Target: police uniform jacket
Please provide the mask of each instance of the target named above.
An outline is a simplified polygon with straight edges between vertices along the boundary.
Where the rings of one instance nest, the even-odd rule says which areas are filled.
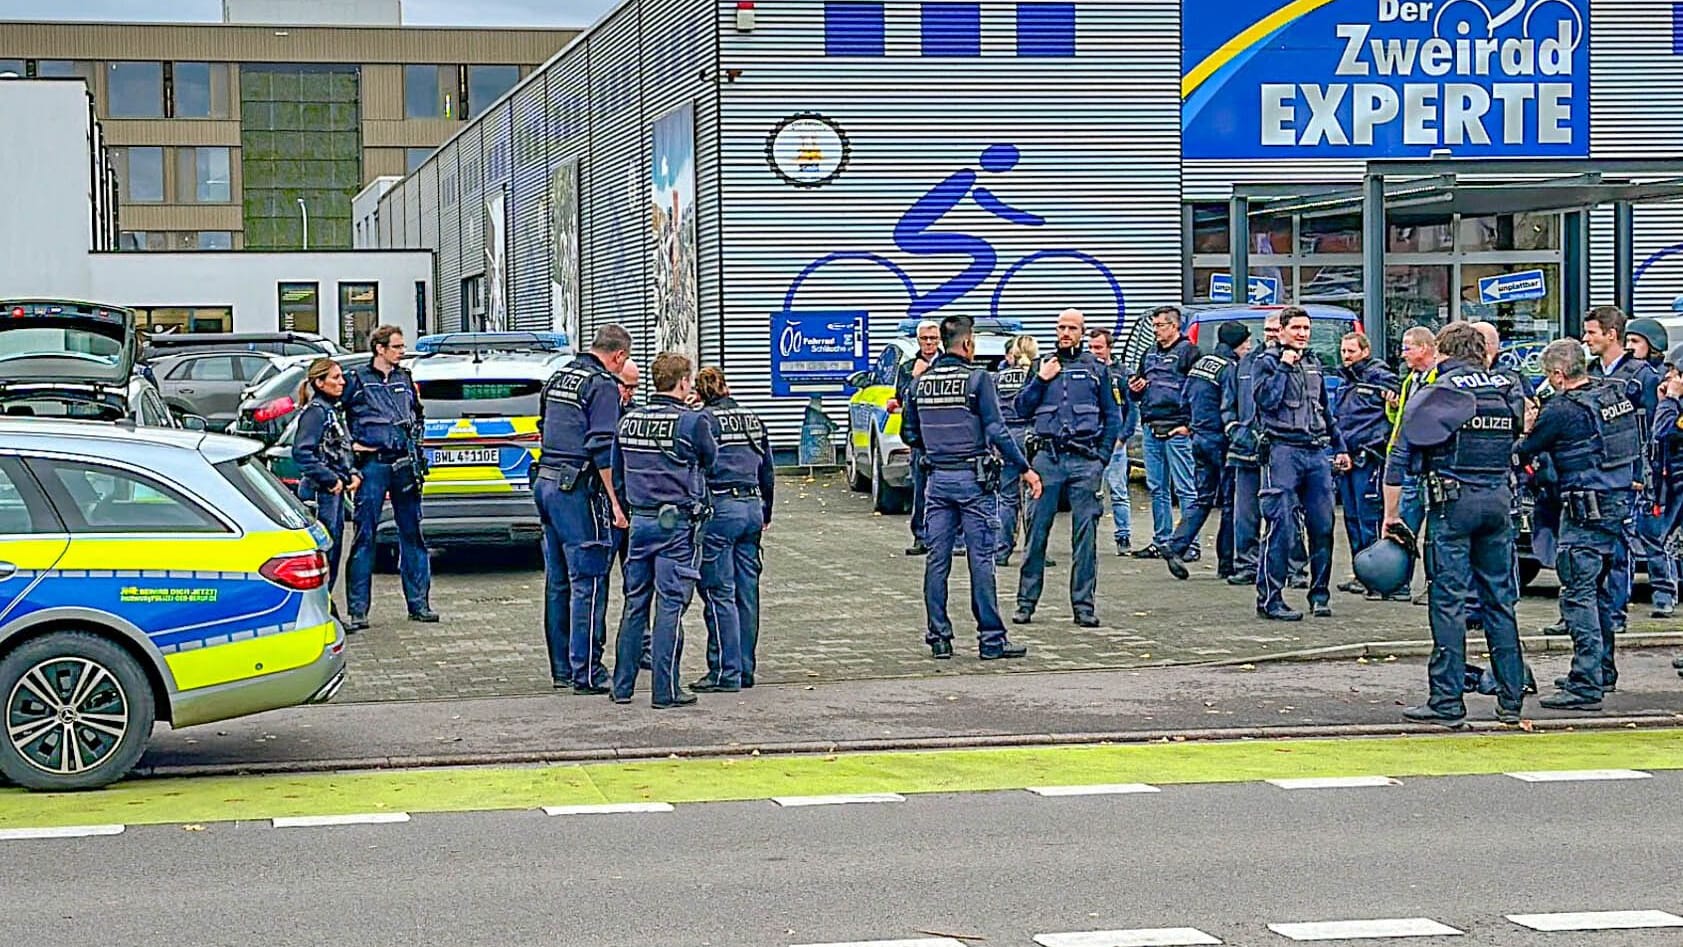
[[[400,366],[383,375],[370,363],[353,368],[346,376],[346,387],[341,397],[350,436],[353,442],[375,450],[383,458],[405,453],[411,446],[411,429],[418,430],[425,417],[413,377],[408,370]]]
[[[1026,428],[1031,422],[1032,418],[1018,416],[1015,409],[1015,397],[1027,383],[1032,371],[1027,365],[1002,365],[995,374],[995,384],[1002,414],[1008,427],[1015,429]]]
[[[711,504],[707,473],[717,466],[717,444],[707,416],[667,393],[656,393],[646,406],[629,412],[620,422],[613,459],[615,482],[623,483],[625,502],[632,514],[655,516],[662,506],[673,505],[692,517]]]
[[[1164,432],[1190,424],[1190,413],[1182,395],[1188,375],[1201,356],[1197,346],[1183,336],[1167,346],[1155,345],[1140,357],[1135,375],[1146,380],[1146,389],[1132,396],[1138,406],[1141,423],[1155,432]]]
[[[1683,399],[1665,397],[1658,402],[1652,421],[1652,441],[1655,469],[1673,486],[1683,482]]]
[[[1540,411],[1532,430],[1515,449],[1521,464],[1530,464],[1540,455],[1549,454],[1562,490],[1582,489],[1606,493],[1633,490],[1642,444],[1637,425],[1636,409],[1619,384],[1600,381],[1555,394]]]
[[[942,354],[918,380],[902,418],[901,436],[909,445],[920,448],[936,468],[961,469],[994,452],[1018,473],[1029,470],[1029,463],[1006,426],[992,376],[968,360],[954,354]]]
[[[1254,376],[1257,361],[1268,347],[1257,346],[1241,358],[1224,377],[1222,388],[1221,413],[1223,429],[1227,439],[1229,465],[1255,469],[1259,464],[1255,423]]]
[[[1405,473],[1434,473],[1463,483],[1507,487],[1512,469],[1513,451],[1518,441],[1525,408],[1522,395],[1509,374],[1466,361],[1451,359],[1438,365],[1436,381],[1413,392],[1402,419],[1385,476],[1386,485],[1401,486]],[[1447,387],[1472,399],[1472,409],[1466,420],[1437,443],[1418,443],[1410,433],[1417,412],[1435,410],[1423,393],[1432,387]],[[1419,420],[1432,420],[1424,413]]]
[[[543,448],[538,465],[553,468],[564,464],[584,469],[611,470],[614,443],[622,413],[619,381],[593,353],[585,353],[552,375],[542,391],[540,403],[540,427]]]
[[[1063,364],[1060,373],[1049,382],[1039,377],[1038,366],[1016,399],[1015,410],[1020,417],[1030,417],[1037,437],[1060,450],[1076,449],[1108,462],[1121,429],[1122,421],[1118,405],[1109,393],[1113,384],[1110,369],[1085,350],[1075,352],[1061,351],[1052,356]]]
[[[762,505],[763,522],[769,525],[772,517],[775,482],[773,458],[764,424],[756,414],[739,406],[733,398],[723,397],[708,403],[701,411],[710,423],[717,446],[717,460],[708,473],[709,487],[715,494],[728,490],[759,497]]]
[[[1335,422],[1347,449],[1352,453],[1363,450],[1382,455],[1390,438],[1391,425],[1387,415],[1385,393],[1398,393],[1399,383],[1397,375],[1377,360],[1370,357],[1340,369],[1342,383],[1333,407]]]
[[[340,483],[348,485],[353,475],[353,459],[340,401],[316,390],[299,415],[292,456],[299,467],[302,480],[318,492],[329,493]]]
[[[1230,346],[1218,343],[1213,353],[1200,356],[1189,370],[1182,392],[1183,406],[1187,414],[1189,427],[1194,434],[1202,438],[1221,438],[1225,431],[1223,416],[1223,393],[1229,376],[1233,373],[1238,359]]]
[[[1258,428],[1273,442],[1303,447],[1331,447],[1334,453],[1345,452],[1342,439],[1332,420],[1327,394],[1323,366],[1312,353],[1305,351],[1293,366],[1282,359],[1283,349],[1270,348],[1257,360],[1253,384]]]

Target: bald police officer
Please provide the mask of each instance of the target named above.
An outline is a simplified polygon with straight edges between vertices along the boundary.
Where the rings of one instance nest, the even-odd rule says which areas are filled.
[[[1044,485],[1034,510],[1027,551],[1020,573],[1014,624],[1029,624],[1043,589],[1046,546],[1061,499],[1067,499],[1071,512],[1073,558],[1071,600],[1076,624],[1096,628],[1096,530],[1100,481],[1121,427],[1121,417],[1113,397],[1109,370],[1084,349],[1084,314],[1071,308],[1057,317],[1057,352],[1040,364],[1016,399],[1017,415],[1032,418],[1038,448],[1032,465]]]
[[[1513,454],[1526,410],[1521,394],[1507,374],[1486,368],[1484,342],[1477,330],[1465,323],[1451,323],[1437,336],[1442,360],[1435,380],[1408,399],[1386,472],[1384,533],[1401,520],[1400,507],[1404,471],[1416,473],[1426,502],[1427,556],[1433,565],[1428,597],[1434,647],[1428,666],[1429,698],[1424,704],[1404,709],[1405,718],[1459,729],[1465,722],[1466,601],[1470,590],[1478,594],[1497,690],[1497,720],[1517,725],[1523,705],[1525,675],[1514,611],[1517,596],[1510,476]]]
[[[951,658],[953,630],[946,605],[955,535],[962,529],[967,551],[973,613],[977,621],[980,657],[984,660],[1023,657],[1027,648],[1009,643],[997,606],[994,559],[999,523],[997,504],[1002,462],[1017,471],[1037,498],[1042,484],[1007,429],[1000,410],[995,382],[986,370],[974,365],[973,321],[967,316],[949,316],[941,322],[941,354],[918,379],[903,416],[902,435],[909,445],[922,450],[928,461],[925,536],[931,550],[925,564],[924,591],[928,625],[926,640],[935,659]]]
[[[1643,447],[1637,409],[1620,383],[1592,381],[1588,376],[1583,348],[1573,340],[1559,340],[1546,347],[1540,364],[1555,396],[1543,407],[1530,434],[1518,445],[1517,454],[1522,465],[1545,455],[1551,457],[1558,477],[1562,510],[1555,565],[1562,584],[1560,604],[1574,643],[1574,657],[1569,675],[1557,681],[1558,693],[1542,698],[1541,705],[1555,709],[1600,710],[1606,676],[1614,669],[1613,597],[1609,583],[1621,549],[1627,557],[1625,528],[1633,513],[1638,463]]]

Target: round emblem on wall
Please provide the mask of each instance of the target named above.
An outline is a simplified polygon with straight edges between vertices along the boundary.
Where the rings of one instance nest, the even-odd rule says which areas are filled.
[[[850,145],[844,132],[834,120],[813,112],[805,112],[788,117],[779,122],[767,140],[766,153],[769,165],[778,176],[790,184],[802,188],[817,188],[833,181],[846,168],[850,155]]]

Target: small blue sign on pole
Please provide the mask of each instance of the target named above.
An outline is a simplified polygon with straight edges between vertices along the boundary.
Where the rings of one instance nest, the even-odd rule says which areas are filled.
[[[1276,277],[1248,276],[1249,303],[1253,305],[1274,305],[1279,301],[1280,282]],[[1219,273],[1211,275],[1209,298],[1215,302],[1233,302],[1233,279],[1230,273]]]
[[[1496,304],[1542,298],[1547,295],[1544,272],[1540,269],[1530,270],[1481,278],[1479,282],[1480,302],[1487,304]]]
[[[772,396],[779,397],[846,394],[846,378],[870,367],[867,334],[867,313],[863,311],[783,311],[772,314],[771,341]]]

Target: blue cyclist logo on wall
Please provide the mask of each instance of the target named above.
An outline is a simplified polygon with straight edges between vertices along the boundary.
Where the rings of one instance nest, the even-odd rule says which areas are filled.
[[[938,285],[921,290],[902,266],[890,258],[866,250],[835,251],[808,264],[790,283],[784,299],[784,310],[793,311],[797,294],[807,279],[828,265],[843,262],[866,262],[887,270],[902,284],[908,297],[906,317],[919,318],[936,313],[983,286],[1000,266],[999,253],[985,237],[941,228],[943,220],[966,200],[1007,224],[1029,228],[1044,227],[1047,218],[1005,201],[985,182],[984,176],[1005,176],[1021,161],[1021,151],[1013,144],[993,144],[982,151],[977,162],[979,169],[966,168],[953,172],[912,203],[893,227],[893,242],[901,253],[916,257],[955,258],[956,272]],[[1119,331],[1125,310],[1124,293],[1118,281],[1100,260],[1088,253],[1068,248],[1045,248],[1028,253],[1006,267],[995,283],[987,314],[998,319],[1005,292],[1012,279],[1033,263],[1049,260],[1073,261],[1096,271],[1114,296],[1116,325]]]

